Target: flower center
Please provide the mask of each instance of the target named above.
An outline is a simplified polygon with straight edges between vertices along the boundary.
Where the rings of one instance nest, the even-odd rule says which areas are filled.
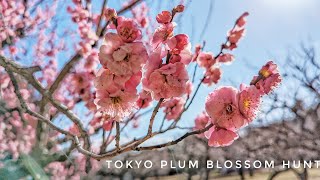
[[[128,39],[132,37],[132,32],[131,28],[124,27],[120,33],[120,35],[126,37]]]
[[[270,76],[270,74],[268,70],[261,70],[260,73],[264,78],[266,78]]]
[[[111,100],[113,104],[117,104],[120,103],[121,99],[120,97],[111,97]]]
[[[226,110],[227,114],[232,114],[233,112],[233,108],[232,104],[228,104],[226,107]]]
[[[127,62],[128,62],[130,58],[130,54],[128,53],[127,53],[123,60]]]
[[[245,107],[246,109],[250,107],[251,103],[250,99],[245,99],[243,102],[244,109]]]

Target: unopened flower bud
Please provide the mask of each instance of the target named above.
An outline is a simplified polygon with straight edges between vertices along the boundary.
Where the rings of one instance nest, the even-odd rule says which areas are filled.
[[[184,7],[185,9],[184,5],[179,5],[173,9],[175,10],[175,11],[179,13],[184,11]]]
[[[117,14],[115,10],[116,9],[108,8],[105,10],[104,16],[105,15],[107,21],[112,20],[112,19],[117,17]]]

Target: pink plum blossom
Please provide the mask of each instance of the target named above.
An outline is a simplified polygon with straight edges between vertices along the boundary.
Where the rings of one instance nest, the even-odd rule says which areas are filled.
[[[207,68],[207,69],[214,65],[216,62],[212,53],[202,52],[200,53],[199,54],[199,55],[197,59],[197,63],[198,63],[200,67]]]
[[[261,101],[261,93],[256,87],[252,85],[248,87],[247,87],[243,84],[241,84],[239,96],[239,108],[242,115],[250,122],[256,117],[256,114],[260,105]]]
[[[219,56],[218,55],[217,61],[221,63],[227,63],[228,64],[234,61],[234,56],[232,54],[228,53],[225,53],[223,54]]]
[[[141,72],[137,74],[130,77],[122,76],[117,76],[107,69],[101,69],[98,73],[94,83],[96,88],[96,96],[95,103],[98,107],[98,111],[100,111],[111,117],[116,118],[119,120],[124,117],[129,115],[132,111],[132,110],[136,108],[136,101],[138,97],[136,93],[136,87],[140,81],[141,77]]]
[[[276,64],[275,64],[271,61],[270,60],[267,64],[262,67],[262,68],[259,72],[259,76],[254,76],[253,81],[252,79],[251,84],[254,84],[262,93],[267,94],[271,92],[274,88],[280,84],[282,80]]]
[[[132,20],[134,19],[129,18],[125,18],[120,16],[120,17],[117,18],[117,27],[116,27],[118,35],[120,36],[123,41],[128,43],[132,42],[136,40],[140,40],[141,38],[141,31],[142,30],[138,29],[137,24]]]
[[[122,119],[123,118],[131,114],[131,113],[136,107],[135,101],[137,100],[137,96],[136,94],[120,90],[118,90],[114,92],[109,92],[106,90],[102,89],[98,89],[96,92],[96,97],[95,102],[98,107],[98,111],[100,111],[112,117],[116,118],[117,121],[121,121]]]
[[[164,111],[166,119],[169,120],[176,120],[182,112],[184,108],[185,100],[183,98],[179,97],[174,97],[176,98],[169,99],[165,101],[161,104],[161,107],[165,107]]]
[[[106,40],[104,45],[100,47],[99,58],[101,63],[104,67],[109,69],[115,74],[119,76],[123,75],[130,76],[137,73],[141,70],[142,66],[146,61],[148,57],[147,51],[144,46],[141,42],[123,43],[117,35],[109,32],[106,36]]]
[[[212,66],[212,67],[206,70],[205,73],[205,78],[203,79],[203,83],[206,84],[208,84],[210,86],[212,83],[217,84],[221,77],[221,73],[222,75],[220,68],[219,68]]]
[[[175,36],[174,36],[167,41],[166,44],[167,45],[169,49],[169,53],[171,54],[170,59],[170,63],[181,62],[187,65],[191,62],[192,58],[191,48],[191,44],[187,35],[183,34],[179,34]]]
[[[261,69],[259,72],[259,75],[263,76],[264,78],[268,78],[270,76],[274,74],[278,74],[279,72],[277,68],[277,65],[272,61],[268,61]]]
[[[208,145],[214,147],[222,147],[231,145],[234,141],[234,140],[238,139],[239,136],[235,132],[224,128],[216,127],[215,126],[211,128],[208,131],[204,133],[206,137],[208,140]]]
[[[165,99],[174,97],[178,97],[186,93],[186,84],[189,78],[188,79],[188,74],[183,63],[179,62],[176,62],[178,63],[164,65],[160,68],[155,70],[151,73],[149,77],[147,77],[144,83],[144,88],[152,92],[154,99],[158,100],[161,98],[165,98]]]
[[[139,93],[139,97],[137,101],[137,106],[140,108],[145,108],[149,106],[151,104],[152,100],[151,93],[147,91],[143,90],[143,91]]]
[[[238,104],[238,90],[232,87],[226,86],[218,88],[209,94],[206,100],[205,106],[206,110],[206,111],[211,118],[212,119],[212,123],[216,125],[218,127],[224,128],[230,130],[237,130],[243,126],[247,124],[247,122],[243,116],[241,115]]]
[[[173,36],[173,32],[175,25],[175,23],[169,23],[165,24],[161,24],[158,28],[157,27],[153,35],[151,42],[152,48],[155,49],[162,43],[164,43],[168,40],[167,39]]]
[[[172,18],[171,12],[167,11],[163,11],[157,15],[156,18],[157,22],[162,24],[166,24],[170,22]]]

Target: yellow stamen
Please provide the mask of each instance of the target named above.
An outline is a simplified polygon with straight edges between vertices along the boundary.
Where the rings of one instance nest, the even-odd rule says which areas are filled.
[[[246,99],[243,101],[243,105],[246,109],[250,107],[251,102],[250,99]]]
[[[262,76],[266,78],[270,76],[270,74],[268,70],[261,70],[260,73]]]

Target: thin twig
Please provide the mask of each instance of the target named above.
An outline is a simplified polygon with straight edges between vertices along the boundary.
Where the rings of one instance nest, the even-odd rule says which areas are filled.
[[[164,98],[160,98],[160,99],[153,111],[152,115],[150,119],[148,130],[147,136],[151,135],[152,131],[153,125],[156,115],[157,114],[161,104],[164,100]]]
[[[116,122],[116,147],[118,151],[120,148],[120,126],[119,122]]]
[[[213,124],[211,124],[209,125],[203,129],[193,131],[189,132],[188,132],[184,135],[177,139],[173,141],[157,145],[152,146],[140,147],[135,148],[134,150],[138,151],[145,150],[150,150],[157,149],[161,148],[166,147],[177,144],[177,143],[181,142],[181,141],[189,136],[197,134],[199,134],[203,133],[208,130],[212,127],[213,127]]]

